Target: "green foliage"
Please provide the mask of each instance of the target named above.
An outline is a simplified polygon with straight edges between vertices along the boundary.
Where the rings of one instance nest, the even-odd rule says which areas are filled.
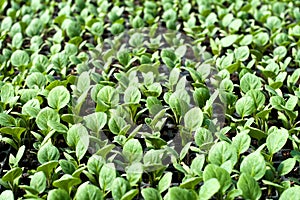
[[[75,199],[90,200],[88,199],[102,200],[103,198],[103,194],[101,190],[97,187],[93,185],[86,183],[84,183],[79,186],[75,196]]]
[[[240,166],[240,171],[251,176],[256,180],[257,180],[261,179],[264,175],[266,171],[266,163],[263,156],[258,152],[254,152],[245,157]]]
[[[51,200],[86,199],[114,199],[118,200],[147,199],[167,200],[214,199],[298,199],[299,183],[297,173],[300,151],[299,124],[300,88],[300,52],[299,48],[300,28],[300,10],[298,1],[230,1],[218,0],[174,1],[170,0],[120,1],[90,1],[78,0],[72,1],[34,0],[25,2],[18,0],[0,0],[0,153],[0,200],[23,199],[47,199]]]
[[[25,51],[21,50],[16,50],[11,56],[11,61],[12,65],[18,67],[23,66],[27,66],[25,65],[29,64],[30,59],[28,54]]]
[[[59,110],[67,105],[70,100],[70,95],[68,90],[63,86],[58,86],[54,88],[49,92],[47,100],[48,100],[48,105],[53,108]]]
[[[45,144],[39,149],[37,157],[39,162],[42,164],[43,164],[49,161],[58,160],[60,156],[59,154],[59,150],[50,142],[52,141],[49,141]]]
[[[246,199],[260,199],[262,192],[258,184],[253,177],[246,173],[242,173],[240,177],[239,178],[237,185],[238,189],[242,191],[242,196]]]

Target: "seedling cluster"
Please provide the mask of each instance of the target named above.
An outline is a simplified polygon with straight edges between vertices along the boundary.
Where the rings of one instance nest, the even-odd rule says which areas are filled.
[[[107,199],[122,200],[143,199],[147,200],[250,199],[278,199],[283,200],[300,199],[300,137],[299,99],[300,95],[300,1],[242,0],[111,0],[33,0],[29,1],[13,0],[0,0],[0,200],[28,199],[33,200],[98,200]]]

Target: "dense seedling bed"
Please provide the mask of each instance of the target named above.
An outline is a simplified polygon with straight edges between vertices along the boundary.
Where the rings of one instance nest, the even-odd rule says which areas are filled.
[[[33,0],[29,1],[13,0],[0,0],[0,189],[0,200],[28,199],[69,200],[92,200],[111,199],[120,200],[143,199],[147,200],[266,199],[296,200],[300,198],[300,141],[299,136],[300,78],[300,1],[244,0],[143,0],[139,1],[129,0]]]

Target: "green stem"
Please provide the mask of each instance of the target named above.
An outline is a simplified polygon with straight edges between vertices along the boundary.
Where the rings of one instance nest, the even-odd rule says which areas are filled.
[[[271,154],[269,158],[270,163],[272,164],[273,154]]]

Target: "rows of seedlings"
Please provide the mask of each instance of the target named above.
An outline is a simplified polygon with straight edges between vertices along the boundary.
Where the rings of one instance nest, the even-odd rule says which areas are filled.
[[[300,199],[300,140],[299,136],[300,126],[299,108],[300,88],[300,1],[245,0],[123,0],[33,0],[29,1],[13,0],[0,0],[0,200],[28,199],[35,200],[96,200],[109,199],[120,200],[143,199],[147,200],[250,199]]]

